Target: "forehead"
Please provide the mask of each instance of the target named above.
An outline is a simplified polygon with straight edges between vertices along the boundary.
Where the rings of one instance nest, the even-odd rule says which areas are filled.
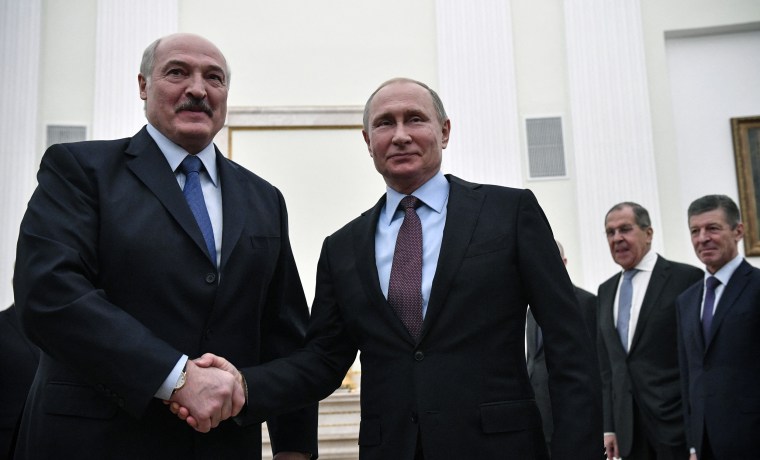
[[[178,63],[195,64],[207,67],[217,67],[223,70],[226,70],[226,60],[220,51],[210,42],[200,37],[189,35],[187,36],[181,35],[169,37],[162,39],[157,48],[155,54],[155,67],[160,68],[169,63]]]
[[[612,211],[607,215],[606,222],[606,226],[618,226],[628,224],[635,224],[635,216],[633,211],[631,207],[627,206],[621,209]]]
[[[727,225],[727,221],[725,211],[721,208],[709,211],[691,216],[689,219],[689,226],[702,226],[706,225],[713,224]]]
[[[433,112],[434,109],[431,95],[424,87],[412,82],[394,82],[380,89],[375,95],[370,105],[370,114],[373,116],[378,113],[384,113],[396,111],[420,111]]]

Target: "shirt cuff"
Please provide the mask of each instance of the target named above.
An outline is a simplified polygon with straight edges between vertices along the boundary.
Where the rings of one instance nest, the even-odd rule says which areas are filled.
[[[185,366],[189,356],[183,354],[170,373],[156,392],[154,396],[159,399],[164,400],[169,400],[178,381],[181,373]]]

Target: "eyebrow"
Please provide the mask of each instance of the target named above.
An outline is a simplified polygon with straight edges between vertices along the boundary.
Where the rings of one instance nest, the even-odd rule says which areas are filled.
[[[186,67],[190,65],[185,61],[177,59],[173,59],[166,62],[161,68],[162,70],[172,66],[179,66]],[[223,67],[215,64],[212,64],[207,66],[208,69],[221,72],[226,78],[226,73]]]

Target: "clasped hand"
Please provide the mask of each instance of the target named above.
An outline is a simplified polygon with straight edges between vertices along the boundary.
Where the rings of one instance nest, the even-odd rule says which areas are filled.
[[[226,359],[208,353],[195,360],[188,360],[186,370],[186,383],[183,388],[175,392],[169,400],[164,402],[169,406],[170,411],[197,431],[205,433],[216,427],[223,421],[238,414],[245,404],[245,395],[243,378],[239,371]]]

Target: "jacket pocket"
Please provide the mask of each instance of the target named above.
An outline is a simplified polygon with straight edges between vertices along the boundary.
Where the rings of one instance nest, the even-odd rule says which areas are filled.
[[[63,415],[97,419],[110,419],[116,416],[118,409],[115,405],[92,387],[84,384],[63,382],[49,382],[46,386],[42,406],[45,413],[55,415]]]
[[[508,401],[487,403],[480,405],[480,413],[482,429],[484,433],[488,434],[537,429],[541,427],[541,418],[534,400],[530,399],[526,400]]]

